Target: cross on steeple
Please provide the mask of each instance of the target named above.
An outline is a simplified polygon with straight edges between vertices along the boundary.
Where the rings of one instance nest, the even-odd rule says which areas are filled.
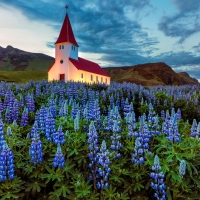
[[[69,8],[69,7],[66,3],[65,9],[66,7],[67,12]]]

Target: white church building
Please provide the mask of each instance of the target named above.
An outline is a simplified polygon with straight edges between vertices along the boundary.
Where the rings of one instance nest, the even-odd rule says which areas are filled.
[[[59,80],[67,81],[71,81],[87,83],[104,83],[108,85],[110,84],[110,77],[97,63],[78,57],[78,49],[79,47],[74,36],[74,35],[68,15],[69,14],[66,14],[60,33],[58,38],[55,44],[55,61],[48,71],[48,81]]]

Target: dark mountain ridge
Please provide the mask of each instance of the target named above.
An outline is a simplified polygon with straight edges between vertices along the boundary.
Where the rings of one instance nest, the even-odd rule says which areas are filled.
[[[144,85],[172,85],[193,84],[198,84],[198,80],[191,78],[187,72],[183,72],[177,73],[173,71],[171,67],[166,64],[162,62],[157,63],[149,63],[136,65],[132,66],[118,67],[108,67],[103,69],[111,76],[111,81],[122,82],[129,82]],[[13,47],[9,45],[5,48],[0,46],[0,71],[48,71],[49,67],[52,65],[55,60],[56,59],[52,57],[41,53],[33,53],[24,51]]]

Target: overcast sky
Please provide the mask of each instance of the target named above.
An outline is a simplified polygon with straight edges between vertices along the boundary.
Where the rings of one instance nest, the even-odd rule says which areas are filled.
[[[24,0],[0,0],[0,46],[5,47],[8,45],[27,51],[44,53],[54,57],[54,44],[59,34],[66,12],[65,5],[69,4],[69,16],[76,39],[79,45],[79,56],[93,61],[99,63],[102,67],[115,66],[127,66],[151,62],[165,62],[177,72],[184,71],[188,72],[191,76],[200,80],[200,0],[101,0]]]

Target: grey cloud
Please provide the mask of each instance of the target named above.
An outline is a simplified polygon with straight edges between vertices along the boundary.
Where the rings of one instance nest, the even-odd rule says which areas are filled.
[[[200,41],[199,44],[195,46],[192,47],[192,50],[193,48],[195,52],[199,53],[200,51]]]
[[[173,3],[178,7],[179,11],[176,15],[170,16],[163,16],[160,20],[158,24],[158,29],[163,32],[166,36],[175,37],[179,38],[179,43],[181,43],[186,39],[191,36],[191,35],[200,31],[200,1],[198,0],[189,1],[187,0],[173,0]]]

